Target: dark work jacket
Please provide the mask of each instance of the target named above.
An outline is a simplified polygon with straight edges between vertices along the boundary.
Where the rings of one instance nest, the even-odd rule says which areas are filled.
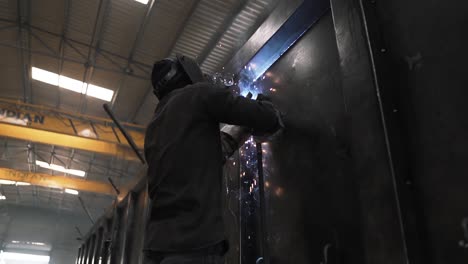
[[[274,132],[279,125],[276,114],[272,106],[268,104],[232,95],[228,90],[215,87],[207,83],[199,83],[175,90],[162,98],[157,107],[153,118],[147,129],[145,140],[145,155],[148,165],[148,173],[149,191],[152,202],[145,240],[145,250],[168,252],[192,250],[208,247],[224,240],[224,229],[222,215],[222,166],[223,161],[220,138],[220,123],[239,125],[249,127],[261,132]]]

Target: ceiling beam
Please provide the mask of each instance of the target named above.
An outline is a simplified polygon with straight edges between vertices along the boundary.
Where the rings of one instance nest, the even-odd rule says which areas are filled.
[[[133,42],[131,50],[130,50],[126,66],[124,70],[128,73],[131,74],[133,73],[133,68],[132,70],[131,65],[133,62],[133,58],[135,54],[137,48],[140,44],[144,35],[145,30],[155,6],[155,1],[157,0],[150,0],[150,1],[146,10],[144,18],[142,20],[140,25],[136,36],[134,41]],[[115,102],[116,101],[119,94],[126,81],[128,74],[127,74],[123,76],[119,86],[115,92],[111,102],[111,109],[114,110]]]
[[[65,57],[61,57],[57,55],[49,53],[50,52],[45,52],[38,50],[34,50],[22,47],[22,46],[10,44],[0,43],[0,46],[5,47],[12,48],[29,52],[32,54],[35,54],[61,60],[61,59],[65,61],[84,65],[87,61],[83,61],[73,58]],[[94,68],[97,69],[108,72],[120,73],[121,74],[124,72],[120,70],[117,70],[105,67],[97,66],[95,64]],[[144,80],[149,80],[151,79],[147,76],[138,75],[132,74],[132,77]]]
[[[4,123],[0,123],[0,137],[4,137],[44,144],[59,146],[87,151],[100,154],[115,156],[118,158],[129,160],[138,160],[134,152],[127,146],[117,143],[71,135],[55,132],[33,128],[23,126]]]
[[[83,42],[66,36],[65,41],[69,46],[73,48],[72,44],[76,44],[89,49],[92,48],[97,48],[94,46],[92,46],[88,43]],[[62,36],[61,34],[55,33],[43,28],[33,25],[28,25],[30,29],[32,29],[49,35],[54,37],[61,38]],[[100,48],[99,49],[100,54],[107,54],[114,57],[118,58],[122,60],[128,60],[128,58],[126,57],[111,51]],[[153,65],[148,65],[142,62],[133,60],[132,64],[149,69],[151,69]],[[4,19],[0,18],[0,22],[4,22],[12,24],[19,25],[18,24],[17,20]],[[85,59],[88,56],[84,56]],[[121,67],[122,69],[125,67]],[[79,53],[81,52],[76,51]]]
[[[31,0],[19,0],[17,3],[17,12],[18,16],[17,20],[18,26],[18,39],[19,45],[22,49],[19,50],[22,68],[23,94],[23,101],[27,103],[32,102],[32,96],[31,77],[31,73],[29,69],[31,62],[31,52],[26,53],[25,51],[30,50],[31,42],[31,36],[29,28],[30,20],[30,14]]]
[[[197,8],[201,1],[202,0],[195,0],[193,3],[191,8],[188,14],[185,18],[182,24],[179,28],[172,43],[171,42],[170,48],[168,52],[165,57],[170,57],[179,39],[190,20],[193,16]],[[141,111],[145,101],[148,95],[152,94],[152,86],[150,83],[147,91],[143,97],[141,98],[137,108],[134,113],[130,115],[130,119],[127,121],[131,122],[135,122],[134,121],[139,112]]]
[[[62,73],[64,61],[65,44],[66,35],[68,31],[68,27],[70,14],[71,6],[71,0],[65,0],[64,3],[64,20],[61,37],[60,39],[59,50],[59,58],[60,56],[58,67],[58,75],[60,76]],[[57,96],[56,105],[57,109],[59,107],[61,103],[60,90],[59,86],[57,86]]]
[[[242,11],[246,6],[248,4],[249,0],[242,0],[237,2],[237,4],[233,11],[223,22],[221,26],[217,29],[216,33],[212,36],[210,41],[206,46],[203,51],[199,54],[197,58],[197,61],[201,66],[207,58],[210,53],[216,46],[222,38],[226,31],[231,27],[234,22],[236,18]]]
[[[87,60],[85,64],[85,71],[83,75],[83,83],[89,83],[93,78],[96,61],[97,56],[100,48],[102,35],[103,35],[105,22],[109,13],[110,9],[110,0],[100,0],[95,22],[92,35],[92,38],[89,46],[94,48],[89,48],[88,53]],[[86,93],[81,94],[80,111],[82,114],[86,109]]]
[[[86,180],[78,178],[61,176],[54,176],[42,173],[38,173],[23,171],[0,167],[0,179],[18,182],[23,182],[28,183],[35,186],[39,186],[52,188],[67,189],[72,189],[83,192],[88,192],[112,196],[117,196],[117,195],[111,184],[103,182]]]

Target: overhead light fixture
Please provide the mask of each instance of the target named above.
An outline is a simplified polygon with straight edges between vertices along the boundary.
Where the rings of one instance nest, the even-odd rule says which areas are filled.
[[[87,88],[87,90],[86,94],[93,97],[103,100],[108,101],[108,102],[111,101],[114,93],[114,91],[101,87],[95,85],[89,84]]]
[[[65,189],[65,192],[70,194],[77,195],[80,193],[76,190],[72,189]]]
[[[6,180],[0,180],[0,184],[7,185],[12,185],[16,184],[16,181]]]
[[[50,164],[42,161],[36,160],[36,165],[40,166],[40,167],[57,171],[73,175],[81,177],[84,177],[86,173],[85,171],[72,169],[67,169],[62,166],[54,164]]]
[[[25,186],[31,185],[30,183],[24,182],[20,182],[8,180],[4,180],[0,179],[0,184],[6,185],[10,185]]]
[[[12,240],[11,243],[16,244],[34,245],[39,246],[45,246],[46,244],[42,242],[38,242],[26,241],[22,241]]]
[[[148,2],[148,0],[135,0],[135,1],[143,4],[147,4]]]
[[[109,89],[90,84],[68,77],[44,70],[36,67],[32,67],[31,73],[33,79],[53,85],[78,93],[83,94],[103,100],[110,102],[115,92]]]
[[[0,259],[7,260],[11,260],[16,262],[13,263],[49,263],[50,259],[50,256],[41,255],[29,254],[10,252],[1,252],[0,255]],[[5,263],[9,263],[8,261]]]
[[[29,186],[32,184],[25,182],[16,182],[16,185],[19,186]]]

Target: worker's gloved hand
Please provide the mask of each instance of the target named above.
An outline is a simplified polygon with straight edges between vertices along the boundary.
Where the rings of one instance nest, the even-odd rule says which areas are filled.
[[[224,162],[236,152],[247,140],[252,134],[251,129],[244,127],[233,125],[225,125],[221,130],[221,142]]]
[[[279,111],[273,104],[271,98],[262,94],[258,94],[257,99],[255,100],[260,101],[264,104],[270,104],[273,109],[275,110],[278,122],[278,126],[276,127],[274,131],[270,131],[269,133],[259,133],[255,131],[253,131],[254,140],[258,143],[267,142],[265,141],[270,141],[279,136],[283,130],[285,126],[283,121],[284,119],[284,114]]]

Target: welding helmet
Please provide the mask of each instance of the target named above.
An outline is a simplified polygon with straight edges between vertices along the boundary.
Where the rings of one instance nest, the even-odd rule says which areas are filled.
[[[152,72],[152,82],[154,94],[160,99],[173,90],[181,88],[187,85],[205,81],[204,76],[198,64],[195,60],[185,56],[177,55],[175,59],[171,58],[167,58],[157,62],[154,64]]]

